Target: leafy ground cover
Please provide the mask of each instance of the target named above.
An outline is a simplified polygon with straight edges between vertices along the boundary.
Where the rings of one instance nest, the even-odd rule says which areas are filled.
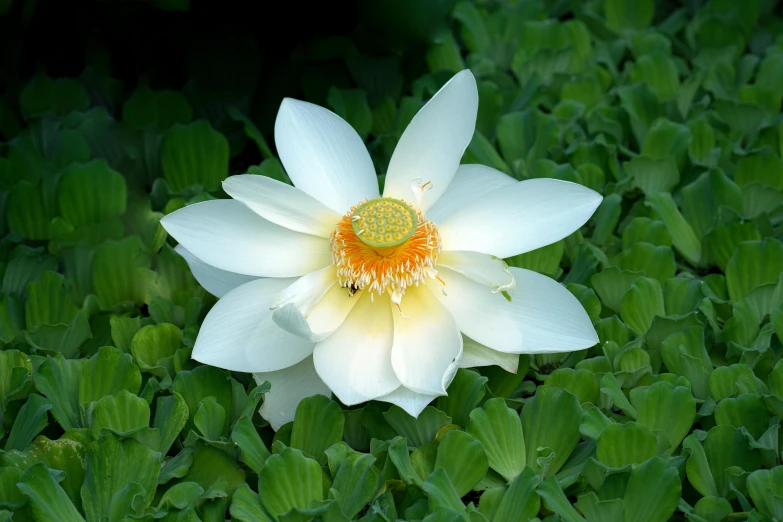
[[[216,299],[199,287],[158,222],[163,215],[190,203],[224,196],[219,184],[227,175],[247,172],[288,180],[271,144],[269,110],[280,102],[253,68],[255,56],[235,40],[215,43],[214,53],[199,51],[188,64],[188,79],[175,87],[155,85],[155,73],[137,82],[114,77],[99,52],[79,76],[6,76],[0,106],[0,279],[0,521],[346,521],[658,521],[783,520],[780,420],[783,413],[783,123],[783,31],[779,2],[772,0],[646,1],[418,3],[411,0],[392,7],[364,3],[363,28],[383,42],[368,52],[362,33],[312,40],[297,48],[280,83],[291,95],[327,106],[348,120],[366,141],[381,174],[403,129],[421,105],[455,72],[469,66],[480,83],[479,127],[462,163],[484,163],[520,179],[550,177],[582,183],[606,196],[589,225],[561,242],[506,261],[560,280],[586,306],[601,342],[590,350],[560,355],[521,355],[516,375],[496,366],[460,370],[446,397],[438,398],[415,420],[395,406],[375,402],[349,409],[321,395],[305,400],[293,420],[275,433],[256,412],[269,383],[256,384],[249,376],[200,365],[189,358],[199,324]],[[0,23],[31,16],[27,4],[4,1]]]

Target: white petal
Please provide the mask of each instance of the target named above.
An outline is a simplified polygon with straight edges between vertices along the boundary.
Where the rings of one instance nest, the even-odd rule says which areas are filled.
[[[494,294],[489,287],[475,282],[456,272],[444,267],[438,266],[438,276],[446,283],[444,287],[439,281],[428,280],[427,285],[432,289],[433,293],[454,317],[460,331],[480,343],[497,350],[507,352],[522,349],[522,335],[515,320],[509,302],[500,293]]]
[[[482,196],[495,190],[519,182],[502,172],[487,166],[475,164],[465,164],[459,166],[454,178],[442,196],[427,212],[427,218],[436,223],[441,223],[457,210],[475,201]]]
[[[297,363],[313,352],[314,344],[279,328],[273,321],[270,306],[275,295],[293,282],[289,279],[264,278],[249,282],[229,292],[210,310],[201,327],[192,354],[192,358],[206,364],[235,371],[246,372],[266,372],[279,370]]]
[[[462,157],[474,134],[478,105],[478,93],[475,79],[469,70],[463,70],[457,74],[418,112],[402,135],[391,158],[385,181],[384,196],[396,198],[411,202],[425,212],[443,195],[453,178]],[[419,190],[412,191],[412,187],[419,186],[430,181],[423,192]]]
[[[509,292],[512,298],[510,305],[514,312],[514,316],[523,334],[524,345],[521,353],[567,352],[593,347],[598,341],[598,336],[587,313],[576,297],[563,285],[544,275],[525,269],[511,267],[510,269],[517,282],[517,289]]]
[[[257,279],[257,277],[244,275],[226,271],[214,267],[200,260],[180,244],[173,249],[185,259],[194,277],[203,288],[216,297],[221,297],[233,289],[247,282]]]
[[[332,391],[345,405],[352,405],[367,401],[391,392],[401,385],[392,367],[391,358],[393,335],[392,314],[388,295],[375,296],[373,301],[369,293],[365,293],[337,331],[325,340],[316,345],[313,358],[317,372]]]
[[[223,190],[233,198],[241,202],[265,219],[291,230],[328,238],[342,216],[302,191],[287,184],[262,175],[245,175],[231,176],[222,182]]]
[[[222,270],[246,275],[264,277],[286,277],[297,276],[331,265],[331,253],[326,239],[291,231],[262,218],[238,201],[219,199],[190,205],[165,216],[160,224],[185,248],[204,262]]]
[[[497,365],[509,372],[516,374],[518,370],[519,356],[518,354],[499,352],[479,343],[467,336],[463,336],[463,344],[464,350],[462,359],[460,365],[461,368],[470,368]]]
[[[393,368],[401,383],[406,387],[419,393],[434,395],[445,395],[448,378],[443,378],[462,352],[462,337],[453,317],[428,288],[423,286],[409,288],[404,295],[400,304],[402,312],[393,309],[394,327],[394,339],[391,358]]]
[[[515,281],[513,276],[509,271],[508,265],[502,260],[496,257],[478,252],[460,251],[447,251],[439,253],[438,266],[444,266],[465,276],[474,281],[490,287],[494,293],[509,290],[515,288]]]
[[[361,291],[351,296],[346,288],[340,286],[337,281],[336,267],[330,266],[302,277],[278,295],[272,305],[274,309],[273,320],[283,329],[306,339],[316,342],[324,340],[340,326],[359,299]]]
[[[415,392],[403,386],[401,386],[392,392],[383,396],[377,398],[376,400],[391,403],[397,405],[413,417],[417,418],[424,408],[438,396],[434,395],[428,395]]]
[[[344,214],[354,205],[365,199],[378,197],[378,185],[373,163],[362,140],[350,125],[334,113],[322,107],[302,101],[286,98],[282,102],[275,124],[275,142],[281,160],[289,176],[296,187],[318,200],[340,215]]]
[[[331,398],[331,393],[329,389],[318,376],[315,370],[312,357],[307,357],[299,363],[278,371],[253,374],[258,385],[269,380],[272,389],[264,395],[264,401],[259,410],[260,415],[269,422],[272,428],[276,431],[284,424],[293,421],[298,404],[305,398],[315,395],[324,395]]]
[[[598,339],[589,317],[577,299],[562,285],[547,277],[532,271],[511,267],[510,271],[516,280],[516,289],[507,291],[511,297],[511,303],[499,294],[492,294],[488,288],[446,268],[439,269],[439,275],[446,283],[446,296],[435,294],[454,316],[458,326],[463,333],[478,342],[498,351],[509,353],[541,353],[566,352],[588,348],[596,344]],[[434,291],[440,283],[427,283]]]
[[[553,179],[530,179],[494,191],[455,212],[440,225],[439,229],[445,250],[473,250],[505,258],[533,250],[564,238],[578,229],[589,219],[603,199],[598,193],[579,184]]]

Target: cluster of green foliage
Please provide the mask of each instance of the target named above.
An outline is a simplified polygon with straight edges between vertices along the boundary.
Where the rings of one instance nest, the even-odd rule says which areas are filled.
[[[405,2],[377,3],[376,33],[425,41],[424,53],[363,55],[350,38],[323,38],[296,50],[299,96],[327,106],[350,122],[367,144],[382,176],[398,138],[418,109],[454,73],[468,66],[478,79],[480,98],[477,132],[462,162],[487,164],[520,179],[550,177],[581,183],[606,196],[587,227],[560,242],[506,261],[557,278],[581,301],[599,331],[599,345],[570,354],[521,355],[518,374],[494,367],[460,370],[449,390],[414,419],[395,406],[375,401],[352,409],[320,395],[301,402],[294,421],[274,433],[257,412],[269,383],[257,385],[250,376],[196,364],[189,356],[201,322],[215,300],[198,285],[159,224],[160,216],[194,202],[225,196],[219,183],[229,175],[248,172],[288,180],[267,138],[271,129],[250,117],[257,79],[242,60],[192,61],[191,78],[180,91],[125,84],[97,65],[75,78],[35,75],[6,86],[0,105],[0,346],[0,521],[74,522],[79,521],[338,521],[513,522],[526,520],[609,522],[783,520],[783,474],[780,425],[783,414],[783,137],[783,23],[778,0],[649,0]],[[199,82],[204,76],[227,79],[224,86]]]

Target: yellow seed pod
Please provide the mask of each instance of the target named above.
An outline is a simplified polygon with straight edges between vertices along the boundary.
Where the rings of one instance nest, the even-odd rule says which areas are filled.
[[[367,202],[359,206],[354,212],[353,217],[352,228],[362,242],[371,247],[380,248],[394,247],[403,243],[413,235],[418,225],[418,217],[415,211],[405,202],[395,199],[382,197]],[[375,234],[369,231],[378,231]]]

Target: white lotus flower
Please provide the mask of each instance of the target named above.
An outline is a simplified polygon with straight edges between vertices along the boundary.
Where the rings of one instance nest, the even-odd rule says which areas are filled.
[[[203,322],[192,356],[203,363],[236,371],[253,372],[257,381],[273,383],[260,412],[276,430],[291,419],[300,399],[318,393],[336,395],[346,406],[373,400],[395,403],[416,417],[435,396],[444,395],[458,368],[497,364],[516,372],[517,354],[562,352],[588,348],[598,342],[595,330],[577,299],[560,284],[538,273],[508,266],[501,260],[563,239],[583,225],[601,202],[601,195],[580,185],[551,179],[519,181],[483,165],[458,165],[474,133],[479,100],[474,77],[467,69],[454,76],[414,117],[393,153],[381,197],[373,164],[361,139],[347,122],[322,107],[288,98],[283,101],[274,127],[278,153],[295,187],[258,175],[231,176],[222,185],[233,199],[208,201],[188,206],[165,217],[161,223],[179,243],[177,249],[204,288],[221,298]]]

